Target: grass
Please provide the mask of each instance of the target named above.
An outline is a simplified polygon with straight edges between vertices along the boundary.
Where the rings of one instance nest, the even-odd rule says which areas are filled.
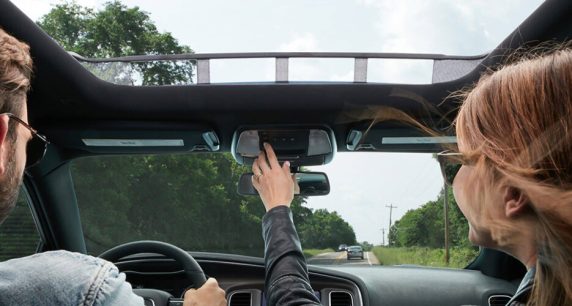
[[[330,252],[334,252],[334,250],[330,248],[326,248],[328,249],[304,249],[303,251],[304,255],[306,258],[310,258],[319,254],[324,253]]]
[[[445,262],[445,249],[435,249],[420,247],[402,247],[398,248],[390,247],[383,247],[379,246],[373,248],[373,253],[378,259],[381,265],[397,265],[406,264],[427,266],[440,267],[463,268],[469,264],[478,254],[478,250],[471,248],[450,248],[450,260],[448,266]]]

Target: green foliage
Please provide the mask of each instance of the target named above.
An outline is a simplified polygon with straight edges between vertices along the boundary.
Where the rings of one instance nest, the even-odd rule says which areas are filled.
[[[264,248],[261,233],[261,219],[265,211],[259,197],[239,195],[236,191],[240,175],[250,169],[236,163],[230,154],[204,153],[202,154],[139,156],[120,156],[77,159],[72,165],[72,172],[89,253],[97,254],[117,244],[140,239],[151,239],[169,242],[188,250],[226,252],[257,256],[262,256]],[[351,242],[355,241],[355,232],[337,213],[324,210],[312,210],[303,206],[304,199],[296,197],[292,204],[292,212],[300,233],[302,245],[308,248],[322,248],[336,246],[340,240]]]
[[[380,247],[374,248],[374,253],[382,264],[414,264],[434,266],[445,266],[445,257],[444,253],[445,239],[444,229],[445,225],[445,192],[441,192],[436,201],[431,201],[416,209],[407,211],[400,220],[396,221],[389,230],[389,241],[390,248]],[[464,267],[477,256],[478,249],[472,246],[468,238],[469,225],[466,219],[457,205],[451,188],[447,188],[449,234],[450,256],[450,267]],[[448,176],[453,176],[454,167],[446,167],[445,171]]]
[[[359,245],[362,246],[362,247],[365,252],[368,252],[372,250],[374,246],[370,243],[366,241],[362,241],[364,242],[360,242]]]
[[[407,211],[403,217],[394,223],[390,229],[389,234],[390,246],[403,247],[410,247],[414,246],[436,248],[440,248],[444,247],[444,203],[443,192],[437,200],[429,202],[416,209]],[[461,212],[456,203],[450,187],[448,189],[449,235],[449,242],[451,246],[466,247],[472,246],[468,240],[468,222]]]
[[[349,245],[356,244],[356,239],[355,234],[351,226],[345,221],[341,217],[337,212],[329,212],[324,209],[319,209],[313,212],[309,212],[308,217],[297,224],[297,227],[299,235],[304,247],[319,248],[336,248],[341,243],[345,243]]]
[[[97,253],[117,244],[140,239],[152,239],[166,241],[191,250],[242,250],[242,254],[261,255],[262,244],[260,230],[260,217],[264,212],[263,205],[257,197],[241,197],[236,192],[236,183],[239,177],[246,169],[237,165],[229,154],[198,155],[121,156],[102,158],[86,158],[75,161],[72,165],[72,170],[76,192],[81,211],[84,230],[90,252]]]
[[[51,11],[40,19],[38,23],[42,28],[68,51],[74,52],[86,57],[106,58],[133,55],[193,53],[191,48],[180,44],[170,33],[160,33],[147,12],[142,11],[137,7],[129,8],[117,1],[107,2],[102,10],[98,11],[83,7],[74,2],[70,2],[56,5]],[[115,63],[104,63],[93,66],[90,70],[104,79],[120,83],[134,83],[133,78],[141,77],[142,85],[187,84],[192,82],[194,62],[169,62],[163,61],[119,65]]]
[[[450,249],[450,261],[448,265],[445,262],[445,250],[441,248],[413,247],[403,247],[399,248],[393,247],[378,247],[373,247],[373,253],[378,259],[381,265],[398,265],[407,264],[438,267],[465,268],[478,254],[478,249],[473,247],[455,247]]]

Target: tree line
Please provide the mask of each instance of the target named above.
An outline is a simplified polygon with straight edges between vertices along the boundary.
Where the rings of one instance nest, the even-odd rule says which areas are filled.
[[[445,193],[443,189],[435,201],[430,201],[416,209],[409,210],[398,220],[390,227],[388,237],[390,246],[401,247],[418,247],[443,248],[445,244],[445,200]],[[466,219],[460,210],[453,195],[452,188],[448,187],[446,196],[448,201],[449,245],[455,247],[471,248],[472,244],[468,239],[469,226]],[[446,167],[446,172],[451,176],[452,167]]]
[[[84,233],[90,254],[97,254],[117,244],[135,240],[151,239],[169,242],[188,250],[232,253],[262,256],[263,245],[261,223],[265,210],[260,198],[256,196],[242,196],[237,193],[237,183],[241,174],[248,171],[248,167],[238,165],[229,153],[202,153],[194,154],[138,156],[116,156],[80,158],[72,163],[72,174],[81,215]],[[293,217],[304,248],[335,248],[341,241],[355,244],[356,238],[352,227],[336,213],[321,209],[314,210],[304,206],[306,198],[296,197],[291,205]]]

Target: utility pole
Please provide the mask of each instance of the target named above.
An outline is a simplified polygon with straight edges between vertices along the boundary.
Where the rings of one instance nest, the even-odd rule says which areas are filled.
[[[380,229],[382,230],[382,246],[385,246],[385,228]]]
[[[444,209],[445,227],[444,232],[445,238],[444,236],[445,242],[445,262],[448,267],[450,259],[449,248],[449,228],[448,207],[448,186],[445,182],[444,187]]]
[[[389,227],[388,231],[390,231],[392,223],[392,210],[393,208],[397,208],[397,207],[390,204],[391,205],[386,205],[387,208],[390,208],[389,221]],[[390,241],[391,243],[389,236],[388,238],[388,246],[390,245]]]

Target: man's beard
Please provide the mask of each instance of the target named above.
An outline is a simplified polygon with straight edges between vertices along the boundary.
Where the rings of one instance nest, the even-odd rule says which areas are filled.
[[[16,157],[15,142],[13,142],[10,147],[9,158],[8,162],[6,166],[6,174],[3,180],[0,181],[0,224],[6,219],[13,209],[17,201],[20,189],[22,182],[23,173],[17,173],[16,164]]]

